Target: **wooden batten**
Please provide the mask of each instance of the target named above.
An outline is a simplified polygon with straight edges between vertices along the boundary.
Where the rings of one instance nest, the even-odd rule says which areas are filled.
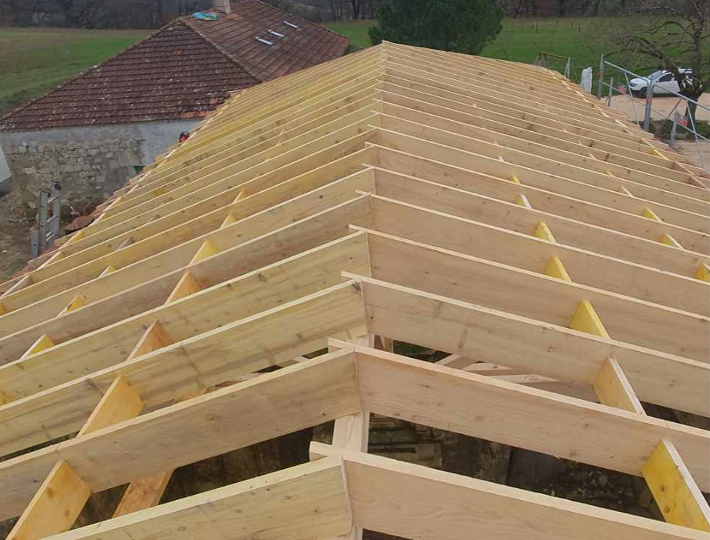
[[[147,477],[131,482],[122,497],[113,515],[114,518],[126,515],[155,506],[158,504],[165,491],[174,471],[170,470]]]
[[[229,213],[225,218],[220,227],[221,228],[225,227],[234,223],[237,221],[233,214]]]
[[[236,222],[237,220],[231,212],[225,218],[219,228],[223,228],[232,224]],[[234,199],[233,204],[238,202],[247,197],[246,190],[241,190]]]
[[[172,341],[162,326],[158,321],[154,321],[145,331],[129,355],[127,360],[130,360],[142,355],[147,354],[170,344]]]
[[[82,229],[77,232],[71,235],[67,241],[62,245],[66,247],[70,245],[76,243],[85,238],[86,234],[86,233],[85,229]]]
[[[586,300],[582,300],[579,304],[576,311],[571,320],[569,326],[572,329],[600,336],[600,337],[609,338],[609,335],[602,322],[591,303]]]
[[[671,441],[665,441],[660,442],[643,468],[643,474],[665,520],[670,523],[703,531],[710,532],[710,510],[707,501],[697,486],[676,448]]]
[[[645,414],[643,407],[633,390],[630,383],[617,361],[612,358],[608,358],[603,364],[592,386],[600,402],[606,405],[622,409],[640,414]]]
[[[209,240],[206,240],[200,247],[190,262],[191,265],[195,264],[216,254],[218,250],[214,246]]]
[[[517,197],[516,202],[516,204],[523,207],[528,209],[532,209],[532,207],[526,195],[525,194],[521,194]]]
[[[38,540],[68,530],[80,513],[91,494],[91,490],[81,478],[76,473],[66,461],[58,461],[44,481],[39,487],[36,494],[7,537],[8,540]]]
[[[115,379],[113,383],[106,392],[92,414],[78,433],[79,437],[120,422],[137,416],[143,408],[143,403],[140,397],[124,378],[119,376]]]
[[[168,304],[197,292],[202,289],[199,285],[191,272],[187,271],[181,277],[178,283],[168,297],[165,303]]]
[[[661,243],[673,247],[680,249],[684,249],[682,245],[672,235],[668,234],[664,234],[661,238]]]
[[[548,276],[557,278],[566,281],[570,282],[572,281],[561,260],[556,256],[552,256],[545,267],[543,273]]]
[[[700,280],[710,282],[710,265],[702,262],[695,274],[695,277]]]
[[[641,471],[665,520],[670,523],[703,531],[710,532],[710,508],[675,446],[671,441],[663,439],[658,444],[651,456],[642,467]],[[601,403],[642,415],[646,414],[623,370],[616,360],[609,358],[605,362],[593,384],[593,388]]]
[[[48,475],[8,536],[11,540],[36,540],[69,530],[83,508],[91,493],[91,489],[66,461],[58,461]],[[122,377],[118,377],[109,388],[78,434],[79,437],[138,415],[143,407],[141,399]]]
[[[536,237],[540,238],[549,242],[555,243],[556,241],[550,229],[545,222],[540,221],[538,224],[534,234]]]
[[[99,277],[103,277],[108,275],[116,271],[116,270],[115,266],[111,265],[108,265],[105,270],[101,273]]]
[[[53,254],[41,265],[37,268],[43,268],[50,265],[51,264],[60,260],[65,257],[65,256],[64,252],[58,250]]]
[[[651,153],[655,156],[665,160],[668,160],[668,158],[657,149],[655,148],[654,147],[651,151]]]
[[[38,353],[55,345],[51,338],[46,334],[44,334],[37,339],[27,350],[22,356],[21,359],[23,359]]]
[[[123,240],[116,249],[116,251],[117,251],[121,250],[135,243],[134,237],[130,236]]]
[[[23,289],[33,284],[32,274],[26,274],[20,278],[8,289],[3,293],[0,297],[6,297]],[[4,307],[6,313],[9,311]]]
[[[172,476],[172,469],[146,477],[131,482],[114,512],[113,517],[125,515],[157,505],[166,489],[169,481]],[[128,358],[130,360],[149,353],[169,345],[172,341],[160,323],[156,320],[143,334]],[[110,388],[118,387],[118,391],[114,391],[115,398],[119,398],[121,393],[126,395],[125,399],[128,403],[121,409],[121,413],[126,415],[126,419],[131,417],[129,411],[133,411],[135,417],[139,414],[144,405],[140,397],[128,384],[123,377],[118,376]],[[103,398],[106,399],[111,392],[111,388]]]
[[[643,210],[642,215],[643,217],[656,221],[662,221],[659,217],[652,209],[648,208],[647,208]]]
[[[239,191],[233,202],[236,203],[240,201],[248,196],[246,190],[243,189]]]
[[[60,316],[73,311],[80,309],[86,305],[85,299],[81,296],[77,296],[57,315]]]

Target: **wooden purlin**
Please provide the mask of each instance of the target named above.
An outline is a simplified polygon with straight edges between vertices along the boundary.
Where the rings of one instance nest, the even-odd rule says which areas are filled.
[[[710,432],[646,415],[645,402],[706,416],[710,415],[710,192],[698,167],[548,69],[388,43],[252,88],[229,100],[183,143],[172,148],[113,197],[97,220],[26,276],[8,283],[0,304],[0,427],[0,519],[22,516],[10,538],[62,540],[218,536],[227,528],[271,538],[360,538],[363,528],[413,538],[437,527],[443,538],[467,538],[472,526],[493,536],[512,531],[533,538],[706,538],[710,513],[701,491],[710,492]],[[368,416],[371,412],[646,478],[667,524],[367,455]],[[312,445],[312,463],[166,504],[158,504],[173,469],[334,419],[333,445]],[[113,520],[69,531],[90,493],[130,483]],[[392,338],[451,354],[437,365],[391,353]],[[442,521],[434,506],[449,503],[457,518]]]

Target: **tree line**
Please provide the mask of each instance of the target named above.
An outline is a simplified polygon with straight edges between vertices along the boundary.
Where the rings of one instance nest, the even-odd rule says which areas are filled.
[[[158,28],[180,16],[202,10],[209,9],[212,5],[212,0],[0,0],[0,26],[50,26],[83,28],[87,29]],[[322,22],[367,19],[374,19],[383,0],[264,0],[268,3],[314,22]]]
[[[210,8],[213,0],[0,0],[0,25],[11,26],[55,26],[81,28],[158,28],[179,16]],[[506,17],[584,16],[613,15],[627,12],[637,0],[494,0]],[[269,3],[313,22],[322,22],[376,19],[379,11],[389,0],[264,0]]]
[[[211,0],[0,0],[0,25],[11,26],[53,26],[92,29],[158,28],[175,18],[182,15],[209,8],[212,4]]]

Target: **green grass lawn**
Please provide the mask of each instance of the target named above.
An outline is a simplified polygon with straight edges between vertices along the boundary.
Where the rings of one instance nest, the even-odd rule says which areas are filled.
[[[46,28],[42,29],[0,28],[0,102],[0,115],[29,100],[38,97],[68,79],[114,55],[147,35],[148,31],[104,31]],[[578,74],[584,66],[592,65],[596,71],[600,53],[613,49],[604,36],[627,23],[623,18],[598,18],[540,19],[509,19],[504,21],[502,33],[481,52],[485,56],[528,63],[533,62],[538,52],[546,52],[571,57]],[[353,45],[362,48],[372,46],[367,31],[377,21],[354,21],[345,23],[330,23],[327,27],[350,38]],[[548,66],[561,71],[564,67],[563,62],[552,63]]]
[[[569,18],[507,19],[503,21],[503,29],[493,42],[484,48],[482,56],[528,63],[533,63],[539,51],[572,58],[573,65],[578,75],[585,66],[592,66],[597,71],[600,54],[613,50],[609,37],[627,22],[622,18],[596,17],[598,18]],[[355,21],[347,23],[330,23],[327,27],[350,38],[353,44],[360,47],[372,46],[366,30],[377,21]],[[563,71],[564,61],[555,62],[551,60],[549,67]]]
[[[105,31],[58,29],[0,28],[0,49],[3,53],[0,57],[0,116],[15,107],[39,96],[90,67],[114,55],[147,35],[147,31]]]
[[[625,22],[624,18],[597,17],[587,18],[509,19],[504,21],[503,29],[493,42],[486,46],[482,52],[482,56],[528,63],[533,63],[538,53],[543,52],[571,58],[578,75],[583,67],[592,66],[597,71],[600,55],[615,49],[609,37],[620,30]],[[551,61],[549,67],[563,71],[565,62],[561,60],[555,63]]]
[[[369,20],[363,20],[361,21],[355,21],[336,23],[329,23],[324,25],[331,30],[347,37],[350,39],[352,45],[359,48],[366,48],[371,46],[372,44],[368,35],[368,29],[372,26],[377,24],[377,21]]]

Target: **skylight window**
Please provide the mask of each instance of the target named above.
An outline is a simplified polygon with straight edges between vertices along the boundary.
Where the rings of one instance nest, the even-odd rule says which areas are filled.
[[[282,34],[272,30],[268,30],[268,33],[275,36],[279,38],[284,38],[284,34]]]
[[[258,37],[254,38],[259,42],[264,44],[268,46],[272,46],[274,43],[271,41]]]
[[[299,28],[299,26],[288,21],[283,21],[283,25],[284,24],[292,28],[297,29]]]

